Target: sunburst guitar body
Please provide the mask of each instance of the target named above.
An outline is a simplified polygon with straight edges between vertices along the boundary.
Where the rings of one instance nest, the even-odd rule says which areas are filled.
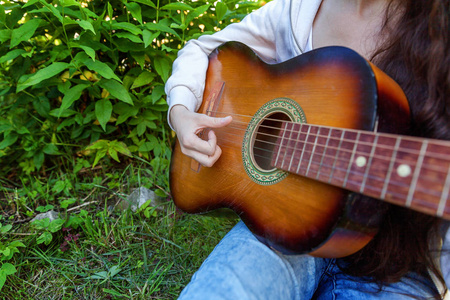
[[[269,246],[285,253],[307,253],[322,257],[341,257],[349,255],[364,247],[375,235],[388,202],[449,219],[448,191],[450,158],[438,156],[448,150],[448,142],[414,138],[403,135],[409,130],[410,116],[408,103],[402,90],[393,80],[353,51],[343,47],[330,47],[314,50],[280,64],[267,64],[246,46],[235,42],[228,42],[210,54],[203,104],[199,112],[216,117],[233,116],[230,126],[214,130],[223,153],[212,168],[204,167],[181,153],[178,141],[174,147],[170,175],[170,184],[174,202],[182,210],[189,213],[202,213],[221,208],[231,208],[258,238]],[[431,184],[438,191],[431,193],[427,191]]]

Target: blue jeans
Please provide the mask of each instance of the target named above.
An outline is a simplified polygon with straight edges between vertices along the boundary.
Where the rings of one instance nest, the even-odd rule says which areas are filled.
[[[204,262],[201,267],[193,276],[191,281],[182,292],[179,299],[231,299],[235,300],[254,299],[286,300],[291,299],[301,300],[310,299],[412,299],[411,295],[423,300],[433,293],[425,286],[430,282],[411,273],[417,280],[406,278],[400,282],[386,286],[380,290],[378,285],[366,282],[345,274],[337,267],[335,259],[316,258],[306,255],[284,255],[273,251],[258,241],[243,223],[239,222],[224,238]]]

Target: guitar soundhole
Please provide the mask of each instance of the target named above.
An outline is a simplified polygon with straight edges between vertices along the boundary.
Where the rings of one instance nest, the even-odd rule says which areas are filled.
[[[281,112],[277,112],[269,115],[264,118],[261,123],[257,126],[256,131],[254,135],[252,151],[253,153],[253,159],[256,166],[258,168],[262,171],[271,171],[275,169],[271,164],[272,157],[275,145],[278,138],[283,121],[292,121],[287,114]]]

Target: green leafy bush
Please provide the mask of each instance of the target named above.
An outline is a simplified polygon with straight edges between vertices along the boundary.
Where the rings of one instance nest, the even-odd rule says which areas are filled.
[[[258,2],[239,2],[235,1],[213,2],[206,1],[178,2],[142,0],[81,1],[69,0],[35,0],[21,1],[4,1],[0,9],[0,176],[20,176],[53,169],[66,171],[82,164],[96,165],[102,159],[111,158],[117,162],[125,157],[139,156],[151,161],[154,167],[166,170],[169,162],[172,134],[166,124],[167,106],[164,97],[164,84],[170,73],[171,66],[177,52],[187,40],[216,31],[230,23],[237,21],[250,11],[260,6]]]

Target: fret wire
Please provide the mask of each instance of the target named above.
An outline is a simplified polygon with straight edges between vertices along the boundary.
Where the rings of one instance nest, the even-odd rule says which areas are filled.
[[[321,161],[320,163],[316,178],[317,180],[319,177],[320,171],[322,167],[324,159],[326,155],[326,151],[328,148],[329,140],[331,135],[331,131],[330,129],[327,137],[327,139],[324,149],[324,153],[323,151]]]
[[[311,154],[307,168],[306,175],[307,177],[310,169],[310,168],[313,156],[314,156],[316,145],[317,147],[317,142],[319,135],[320,129],[321,129],[319,126],[317,134],[315,138],[314,145],[313,143],[313,148],[311,152]]]
[[[300,123],[300,131],[296,131],[300,133],[299,134],[295,140],[294,148],[293,148],[291,157],[288,170],[290,170],[291,169],[293,160],[295,156],[296,148],[297,150],[297,145],[300,139],[299,138],[299,137],[301,133],[301,129],[302,125]],[[296,123],[293,123],[292,126],[292,128],[294,127]],[[294,130],[292,130],[290,136],[292,136],[292,132],[294,132]],[[287,144],[287,148],[288,146],[290,144]]]
[[[280,147],[279,147],[275,163],[276,166],[278,164],[278,160],[280,155],[280,151],[281,152],[284,139],[286,132],[286,128],[288,125],[286,122],[284,125],[283,137],[281,139],[280,143]]]
[[[407,198],[406,203],[405,202],[406,207],[411,207],[414,192],[416,188],[417,182],[421,171],[421,167],[424,159],[424,155],[426,154],[426,149],[428,144],[426,139],[424,141],[421,148],[417,163],[415,169],[411,184],[409,190]]]
[[[354,146],[352,152],[352,153],[349,164],[347,170],[343,185],[345,188],[346,186],[349,175],[351,167],[352,167],[355,154],[359,139],[360,135],[360,132],[358,132],[356,139],[355,143],[354,141]]]
[[[368,174],[370,169],[374,154],[376,149],[376,145],[378,140],[378,135],[375,135],[375,137],[370,155],[369,154],[369,159],[367,164],[365,173],[363,177],[363,181],[361,186],[360,193],[363,193],[367,179]]]
[[[302,152],[300,158],[297,168],[296,173],[298,173],[302,162],[304,153],[305,153],[306,144],[311,128],[311,126],[308,126],[308,130],[306,134],[306,138],[304,139],[304,143]],[[301,135],[301,127],[300,129],[299,138]]]
[[[382,198],[384,198],[386,194],[389,183],[393,169],[395,162],[395,158],[397,155],[401,139],[400,137],[397,137],[393,152],[391,158],[390,163],[385,180],[383,188],[381,195]]]
[[[439,202],[439,206],[437,212],[437,216],[442,217],[444,214],[447,203],[450,190],[450,164],[449,166],[449,170],[448,170],[444,186],[441,197]]]
[[[332,170],[329,177],[328,183],[331,183],[332,177],[333,179],[333,174],[336,166],[337,160],[337,158],[339,154],[343,140],[342,138],[343,138],[345,131],[346,130],[342,130],[341,137],[338,147],[336,151],[335,159],[333,165]]]

